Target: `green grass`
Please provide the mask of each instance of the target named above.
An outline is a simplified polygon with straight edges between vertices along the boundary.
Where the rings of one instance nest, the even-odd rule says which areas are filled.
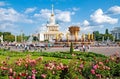
[[[69,73],[70,75],[73,74],[75,75],[76,71],[74,73],[73,69],[75,68],[79,68],[79,65],[82,63],[84,63],[84,66],[86,70],[82,70],[86,72],[82,72],[87,74],[83,75],[85,76],[88,76],[87,72],[88,73],[90,74],[90,70],[88,69],[91,69],[93,63],[96,63],[97,60],[97,62],[101,61],[102,62],[108,58],[110,58],[106,56],[101,54],[97,54],[92,52],[84,52],[76,51],[78,52],[73,52],[73,54],[70,54],[70,52],[20,52],[10,51],[4,50],[0,50],[0,62],[5,61],[11,66],[14,65],[15,61],[20,58],[22,58],[24,62],[25,57],[26,59],[29,54],[31,60],[32,59],[36,59],[40,57],[44,57],[43,58],[42,62],[40,61],[37,62],[41,62],[35,67],[39,69],[40,67],[40,69],[45,66],[43,65],[45,64],[52,61],[52,62],[57,63],[62,63],[66,65],[68,65],[69,69],[70,70],[72,70]],[[5,77],[1,78],[3,77],[1,75],[0,78],[1,79],[7,79],[8,78],[6,75],[6,78]],[[20,68],[22,72],[23,68],[22,70],[21,67],[17,69],[17,72]],[[114,79],[118,79],[120,78],[115,76]],[[0,65],[2,66],[2,62]],[[106,64],[105,62],[104,64]],[[42,70],[44,70],[43,68]],[[112,66],[111,67],[112,69]]]
[[[69,62],[69,60],[73,59],[72,54],[71,56],[70,52],[51,52],[53,53],[47,52],[21,52],[9,51],[1,49],[0,52],[0,61],[4,60],[7,58],[5,57],[10,57],[10,59],[9,63],[11,63],[15,61],[15,60],[20,58],[24,58],[28,55],[31,55],[31,58],[35,59],[41,56],[43,57],[43,61],[60,61],[66,64],[70,63]],[[107,57],[103,55],[90,52],[74,52],[75,55],[76,53],[76,60],[80,60],[78,59],[82,58],[82,60],[87,62],[94,61],[94,58],[98,59],[98,60],[102,58],[103,59],[105,59]]]
[[[10,59],[9,63],[11,63],[15,61],[15,60],[20,58],[24,58],[28,55],[31,55],[31,58],[35,59],[41,56],[43,57],[43,61],[60,61],[66,64],[70,63],[69,62],[69,60],[73,59],[73,56],[69,53],[71,52],[51,52],[53,53],[47,52],[18,52],[12,51],[2,50],[1,48],[0,53],[0,61],[4,60],[8,57],[10,57]],[[76,59],[74,60],[79,60],[81,57],[82,60],[87,62],[94,61],[94,58],[98,59],[98,60],[102,58],[103,59],[107,58],[107,57],[103,55],[90,52],[74,52],[75,56],[76,54]]]
[[[65,64],[67,64],[70,59],[64,59],[53,57],[48,57],[42,56],[43,57],[43,61],[58,61],[58,60],[64,63]],[[14,57],[10,57],[9,64],[10,63],[12,63],[16,60],[20,58],[25,58],[27,56],[16,56]],[[0,62],[4,60],[6,60],[7,57],[9,57],[9,56],[6,56],[0,55]],[[37,58],[41,56],[32,56],[31,56],[32,59],[36,59]]]

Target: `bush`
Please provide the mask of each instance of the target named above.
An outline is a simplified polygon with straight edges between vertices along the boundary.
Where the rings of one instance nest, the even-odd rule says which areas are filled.
[[[68,53],[62,52],[52,53],[46,52],[42,53],[34,52],[30,53],[32,52],[6,52],[2,51],[0,54],[2,56],[9,56],[4,60],[0,60],[1,61],[0,66],[0,78],[3,79],[10,79],[12,78],[17,79],[21,78],[22,79],[32,78],[41,79],[78,79],[102,79],[111,78],[120,77],[120,58],[118,54],[115,54],[109,57],[107,57],[103,55],[91,53],[75,52],[73,52],[72,56],[71,54],[67,52]],[[46,61],[44,60],[43,62],[43,57],[39,57],[40,56],[53,57],[59,58],[63,58],[70,59],[69,61],[68,59],[68,63],[64,64],[60,61],[60,59],[52,61],[53,60]],[[12,61],[9,59],[14,56],[27,56],[24,58],[15,59],[15,61],[11,63],[8,62]],[[31,56],[39,56],[37,57],[39,58],[32,59]]]
[[[70,50],[70,54],[72,54],[74,49],[73,48],[73,43],[71,41]]]

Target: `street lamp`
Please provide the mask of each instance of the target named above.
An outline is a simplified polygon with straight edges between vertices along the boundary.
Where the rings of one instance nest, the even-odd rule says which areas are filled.
[[[21,42],[23,42],[23,30],[21,30]]]

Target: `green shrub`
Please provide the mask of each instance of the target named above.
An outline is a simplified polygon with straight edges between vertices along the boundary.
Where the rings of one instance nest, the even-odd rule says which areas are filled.
[[[103,56],[105,55],[96,54],[91,52],[89,53],[77,52],[73,52],[73,54],[71,54],[67,52],[51,52],[53,53],[47,52],[41,52],[43,53],[37,52],[18,52],[4,51],[0,51],[0,56],[10,56],[4,60],[3,61],[1,57],[0,64],[0,78],[3,79],[9,79],[7,78],[11,76],[14,78],[12,79],[17,79],[17,77],[21,78],[22,79],[26,79],[29,77],[27,76],[33,77],[33,75],[34,75],[36,79],[44,79],[44,77],[47,79],[102,79],[111,78],[115,79],[115,77],[119,78],[120,76],[120,59],[119,55],[114,55],[109,57]],[[38,56],[53,57],[60,58],[56,60],[47,60],[42,61],[43,58]],[[60,60],[61,58],[68,59],[69,59],[67,63],[63,64],[64,63]],[[12,57],[20,57],[18,58],[19,59],[11,60]],[[31,56],[34,56],[39,58],[36,58],[32,59]],[[22,56],[27,56],[25,57],[21,58]],[[13,61],[10,63],[8,62]]]
[[[71,41],[70,48],[70,54],[72,54],[74,49],[73,48],[73,43]]]

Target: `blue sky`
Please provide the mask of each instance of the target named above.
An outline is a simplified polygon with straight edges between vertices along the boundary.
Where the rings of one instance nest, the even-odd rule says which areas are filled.
[[[80,26],[80,33],[91,33],[94,31],[99,31],[102,33],[104,33],[105,29],[108,28],[110,32],[111,29],[115,27],[120,27],[120,0],[0,0],[0,31],[4,32],[7,31],[11,32],[14,34],[20,34],[21,31],[27,35],[32,34],[38,32],[42,32],[46,30],[46,28],[45,26],[47,22],[49,19],[51,12],[51,6],[53,3],[54,7],[54,11],[56,19],[56,20],[59,24],[60,31],[65,32],[67,31],[69,26],[73,25],[77,25]]]

